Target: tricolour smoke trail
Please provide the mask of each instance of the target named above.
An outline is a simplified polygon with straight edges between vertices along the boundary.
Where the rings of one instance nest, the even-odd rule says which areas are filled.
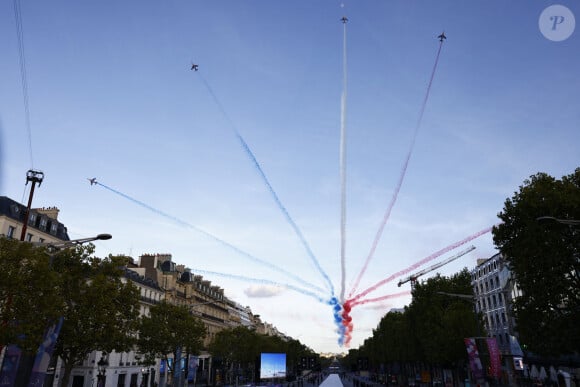
[[[325,299],[314,293],[304,289],[288,284],[284,284],[273,281],[266,279],[249,277],[240,275],[223,273],[198,269],[191,269],[192,272],[200,274],[209,275],[213,275],[242,281],[262,284],[266,285],[270,285],[289,289],[314,298],[319,301],[325,303],[329,304],[331,300]]]
[[[351,306],[353,302],[356,302],[368,294],[376,290],[383,285],[397,278],[410,272],[432,260],[444,254],[461,246],[478,237],[490,232],[493,227],[488,227],[460,241],[454,243],[438,251],[419,261],[405,269],[398,272],[386,278],[346,301],[350,303]]]
[[[412,140],[403,165],[397,184],[390,202],[384,215],[381,223],[373,241],[371,248],[359,274],[358,275],[351,290],[350,290],[348,298],[351,298],[358,288],[360,281],[367,269],[369,263],[373,257],[378,244],[382,236],[383,231],[398,197],[399,192],[402,186],[406,172],[415,144],[417,135],[422,123],[423,117],[428,100],[432,84],[437,67],[443,43],[443,39],[441,39],[434,64],[423,101],[415,128],[413,133]]]
[[[144,203],[129,196],[106,185],[96,181],[95,184],[100,186],[129,200],[134,203],[139,205],[155,213],[173,221],[182,226],[193,229],[198,232],[216,241],[222,245],[229,248],[239,254],[253,261],[268,267],[269,268],[283,274],[312,289],[324,293],[324,289],[309,283],[303,279],[265,260],[256,257],[212,234],[200,228],[190,224],[174,216],[165,213]]]
[[[341,98],[341,122],[340,145],[340,169],[341,191],[341,223],[340,227],[341,239],[341,283],[340,300],[342,304],[344,301],[345,290],[346,264],[346,111],[347,89],[347,66],[346,25],[347,20],[345,16],[343,19],[343,90]]]
[[[320,265],[319,261],[315,256],[305,238],[274,190],[255,156],[239,132],[231,119],[204,77],[199,74],[206,88],[212,97],[214,101],[224,116],[230,123],[231,127],[245,152],[252,162],[277,205],[292,228],[300,240],[307,253],[319,272],[326,281],[326,284],[332,296],[334,295],[334,288],[330,279]]]
[[[352,338],[352,333],[354,326],[350,312],[354,306],[374,302],[382,301],[393,298],[410,295],[412,293],[409,291],[402,292],[396,293],[375,298],[355,301],[347,300],[343,305],[342,320],[342,324],[344,328],[342,331],[343,336],[343,340],[340,344],[348,347]]]

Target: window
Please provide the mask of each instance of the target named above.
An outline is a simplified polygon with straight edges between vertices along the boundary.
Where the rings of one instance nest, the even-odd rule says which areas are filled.
[[[45,239],[43,238],[39,238],[39,242],[42,243],[46,242],[45,241]]]
[[[14,237],[15,229],[16,231],[15,227],[11,226],[8,226],[8,228],[7,237],[11,239],[12,238]]]
[[[52,224],[50,230],[50,231],[52,234],[56,234],[57,230],[57,226],[56,224]]]
[[[26,241],[29,242],[33,241],[32,240],[32,235],[31,233],[27,233],[26,237]]]
[[[34,225],[36,219],[36,215],[33,213],[31,213],[29,217],[29,225]]]

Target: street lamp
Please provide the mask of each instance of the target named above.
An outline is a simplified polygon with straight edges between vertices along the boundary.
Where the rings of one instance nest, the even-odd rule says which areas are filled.
[[[104,233],[91,237],[78,239],[66,241],[51,243],[35,243],[35,245],[46,246],[50,250],[54,251],[62,249],[73,246],[81,245],[85,243],[92,242],[98,240],[108,240],[112,238],[111,234]]]
[[[97,387],[103,387],[105,386],[106,374],[106,368],[109,364],[106,358],[106,354],[104,351],[101,356],[101,358],[97,363],[98,370],[97,379]]]
[[[144,367],[141,369],[142,375],[143,373],[142,379],[141,386],[145,387],[148,386],[149,380],[149,373],[150,371],[148,367]]]

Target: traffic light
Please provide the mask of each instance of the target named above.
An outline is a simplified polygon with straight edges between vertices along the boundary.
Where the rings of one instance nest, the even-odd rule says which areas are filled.
[[[313,368],[314,370],[315,364],[315,357],[309,357],[308,360],[309,361],[308,368],[312,370]]]

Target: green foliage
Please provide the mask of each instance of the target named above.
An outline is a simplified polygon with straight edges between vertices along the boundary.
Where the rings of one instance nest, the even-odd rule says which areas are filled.
[[[35,352],[49,323],[54,322],[60,317],[60,307],[62,303],[58,289],[60,278],[50,267],[50,258],[45,248],[35,248],[32,244],[2,237],[0,241],[0,301],[0,347],[9,344],[17,344],[22,349],[28,352]]]
[[[373,366],[396,362],[413,362],[420,361],[447,366],[463,361],[466,357],[466,353],[463,338],[477,336],[481,325],[474,311],[472,301],[444,295],[439,293],[471,295],[471,277],[466,268],[451,277],[436,276],[416,285],[413,291],[413,302],[401,313],[389,313],[384,316],[370,338],[357,350],[350,351],[344,364],[356,366],[356,358],[367,357]]]
[[[530,177],[513,196],[505,201],[504,208],[498,215],[503,223],[495,227],[493,231],[494,242],[505,258],[523,295],[515,300],[514,309],[518,331],[522,342],[533,352],[546,355],[555,355],[580,352],[580,331],[577,326],[580,319],[580,235],[579,226],[562,224],[552,220],[537,220],[538,217],[549,216],[561,219],[580,219],[580,167],[575,172],[558,180],[544,173],[539,173]]]
[[[253,370],[262,352],[273,353],[286,353],[287,363],[288,370],[297,372],[301,357],[318,357],[315,353],[297,340],[284,340],[280,337],[263,335],[245,327],[236,327],[218,332],[208,349],[214,358],[219,358],[233,369]]]
[[[62,311],[64,321],[54,353],[62,358],[65,370],[62,383],[66,383],[74,365],[84,360],[89,353],[96,350],[109,352],[130,350],[133,346],[138,325],[139,303],[139,294],[137,288],[130,282],[124,280],[122,268],[126,262],[121,258],[110,256],[102,260],[93,256],[94,246],[90,244],[60,251],[53,259],[54,270],[58,272],[61,278],[60,291],[63,300]]]
[[[438,275],[416,286],[413,295],[413,301],[409,309],[411,313],[416,335],[422,349],[425,360],[434,364],[449,365],[455,361],[465,357],[465,349],[463,339],[467,337],[480,336],[480,324],[474,311],[473,301],[465,300],[440,293],[467,295],[472,296],[471,277],[466,268],[449,278],[445,278]]]
[[[140,352],[144,353],[146,357],[159,357],[166,360],[171,353],[175,359],[178,348],[184,353],[193,354],[198,354],[203,344],[203,339],[207,333],[204,325],[197,317],[193,316],[187,308],[183,306],[172,305],[166,302],[162,302],[151,307],[148,316],[143,316],[140,323],[138,345]]]

